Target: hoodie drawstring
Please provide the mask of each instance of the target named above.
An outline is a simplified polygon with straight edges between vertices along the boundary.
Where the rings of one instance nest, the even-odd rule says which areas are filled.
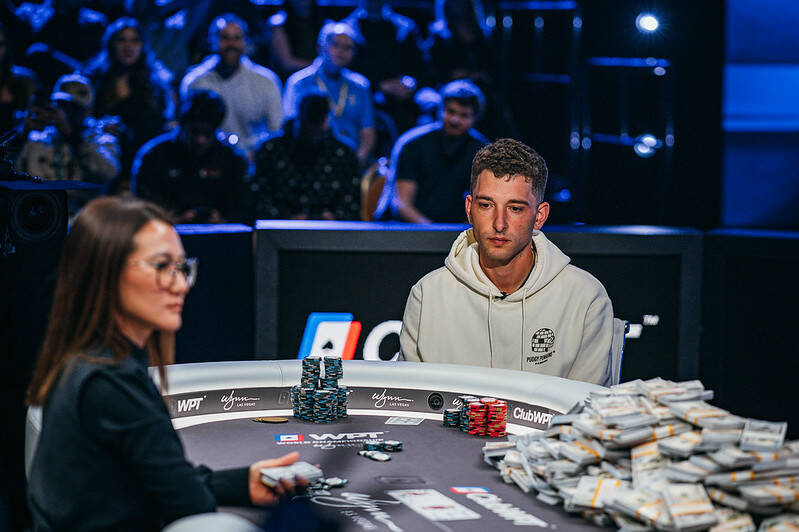
[[[488,322],[489,356],[490,354],[489,363],[489,367],[493,368],[493,348],[492,337],[493,339],[491,324],[491,306],[493,297],[489,292],[488,301]]]
[[[521,326],[520,359],[520,367],[519,369],[523,371],[524,360],[525,346],[525,304],[527,296],[527,292],[526,289],[523,293],[521,312],[522,316],[521,322]]]

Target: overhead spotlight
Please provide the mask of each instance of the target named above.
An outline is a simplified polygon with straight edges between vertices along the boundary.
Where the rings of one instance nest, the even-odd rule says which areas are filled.
[[[659,21],[653,14],[649,13],[640,13],[636,18],[636,28],[643,33],[651,33],[657,30],[659,26]]]
[[[652,157],[663,144],[663,142],[658,139],[653,135],[649,133],[645,133],[638,136],[635,140],[633,147],[635,154],[642,158],[647,158]]]

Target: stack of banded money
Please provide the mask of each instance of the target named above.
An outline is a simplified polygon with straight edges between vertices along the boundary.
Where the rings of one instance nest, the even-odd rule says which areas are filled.
[[[546,432],[509,436],[507,441],[488,441],[483,449],[485,461],[498,469],[503,479],[549,505],[558,505],[599,525],[615,524],[619,531],[632,532],[648,530],[734,532],[799,530],[799,441],[785,441],[787,423],[742,418],[708,403],[714,395],[698,381],[676,382],[659,379],[630,381],[592,394],[564,415],[554,416]]]

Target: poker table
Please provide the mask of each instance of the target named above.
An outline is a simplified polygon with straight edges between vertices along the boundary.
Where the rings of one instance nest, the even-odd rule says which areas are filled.
[[[324,518],[338,520],[343,530],[437,530],[470,531],[502,530],[525,526],[573,531],[598,529],[582,519],[566,514],[560,506],[549,506],[511,484],[504,483],[497,470],[483,461],[482,446],[492,438],[475,436],[442,425],[442,410],[457,406],[456,396],[463,394],[501,398],[508,403],[507,433],[518,434],[544,429],[553,414],[562,413],[599,386],[554,377],[504,370],[406,362],[344,361],[341,385],[349,386],[348,417],[326,424],[302,421],[291,416],[290,387],[300,382],[300,360],[185,364],[168,367],[169,394],[167,400],[174,424],[183,442],[188,459],[217,469],[243,466],[297,450],[301,460],[320,465],[325,476],[348,479],[347,486],[309,495],[311,504]],[[401,440],[404,450],[391,454],[391,461],[379,462],[357,455],[365,440]],[[223,508],[259,523],[264,518],[262,511],[237,508]],[[287,416],[288,422],[277,424],[252,421],[261,416]]]

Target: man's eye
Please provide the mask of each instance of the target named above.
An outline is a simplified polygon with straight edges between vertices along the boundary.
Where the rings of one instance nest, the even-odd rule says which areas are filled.
[[[161,262],[157,262],[153,265],[156,270],[160,272],[168,269],[170,265],[170,261],[159,261]]]

